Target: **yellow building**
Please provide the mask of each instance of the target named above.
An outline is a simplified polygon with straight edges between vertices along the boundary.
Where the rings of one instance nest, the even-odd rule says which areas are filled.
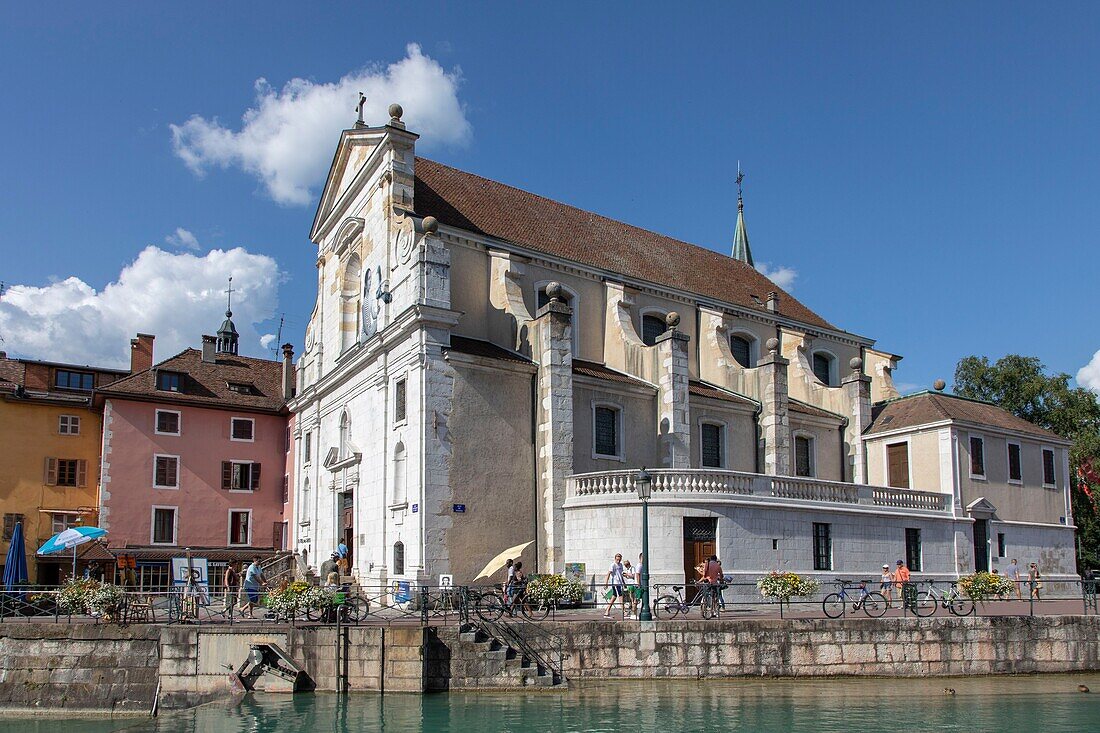
[[[8,358],[0,351],[0,445],[4,446],[0,462],[0,511],[3,517],[3,533],[0,540],[0,564],[6,556],[15,524],[23,522],[29,580],[33,583],[55,584],[69,568],[68,558],[37,558],[34,551],[54,533],[78,524],[95,525],[103,415],[93,407],[93,390],[117,380],[129,372]]]

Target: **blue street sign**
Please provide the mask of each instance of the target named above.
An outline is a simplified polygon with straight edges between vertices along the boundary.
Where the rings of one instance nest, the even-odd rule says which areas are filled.
[[[412,504],[412,513],[417,513],[418,511],[418,505],[419,504],[416,503]]]
[[[453,504],[453,513],[466,513],[466,504]]]

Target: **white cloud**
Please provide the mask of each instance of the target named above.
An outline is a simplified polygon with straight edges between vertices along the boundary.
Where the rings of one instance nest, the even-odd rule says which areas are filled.
[[[193,233],[188,230],[181,227],[177,227],[174,233],[167,235],[165,238],[166,243],[173,247],[198,251],[200,248],[199,242]]]
[[[1095,392],[1100,393],[1100,351],[1097,351],[1092,357],[1089,363],[1077,371],[1076,380],[1079,385]]]
[[[129,366],[129,341],[138,332],[155,334],[155,361],[163,360],[189,347],[200,348],[202,334],[215,332],[225,316],[227,277],[233,275],[233,317],[241,336],[242,352],[248,352],[247,344],[257,344],[260,336],[254,324],[271,318],[275,313],[280,275],[275,259],[239,248],[211,251],[201,256],[189,253],[172,253],[150,245],[122,269],[118,278],[99,291],[73,275],[45,286],[12,285],[0,300],[0,333],[4,338],[4,348],[12,355],[82,364],[125,368]]]
[[[794,282],[797,277],[797,271],[792,268],[784,266],[770,267],[769,263],[762,262],[755,265],[756,270],[771,280],[778,286],[788,293],[793,291]]]
[[[270,349],[276,338],[275,334],[268,333],[261,336],[260,340],[260,344],[263,349]]]
[[[419,45],[409,44],[405,58],[386,67],[374,65],[347,74],[337,82],[321,83],[294,77],[279,91],[262,78],[255,83],[256,103],[244,113],[239,131],[225,126],[217,119],[194,115],[181,125],[170,125],[175,152],[191,170],[200,175],[213,167],[238,167],[259,179],[275,201],[284,204],[309,204],[319,183],[323,183],[340,131],[353,125],[358,94],[361,90],[367,97],[364,113],[367,124],[378,125],[388,121],[388,105],[396,101],[404,107],[403,121],[414,131],[422,135],[421,144],[427,148],[435,144],[462,144],[468,140],[472,131],[456,92],[461,80],[459,71],[446,72],[438,62],[422,54]]]

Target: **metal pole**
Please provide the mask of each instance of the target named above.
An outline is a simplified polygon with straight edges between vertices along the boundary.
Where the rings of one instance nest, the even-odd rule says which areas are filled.
[[[641,621],[653,621],[650,606],[650,582],[649,577],[650,558],[648,542],[649,537],[648,516],[648,500],[643,500],[642,535],[642,552],[643,558],[641,578],[639,580],[641,587],[641,607],[637,618]]]

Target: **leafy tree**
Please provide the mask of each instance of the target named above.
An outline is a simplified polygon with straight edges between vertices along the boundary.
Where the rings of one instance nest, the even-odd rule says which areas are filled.
[[[1100,491],[1100,404],[1095,393],[1080,387],[1071,387],[1069,374],[1045,374],[1045,367],[1037,357],[1008,355],[991,364],[987,357],[968,356],[959,361],[956,368],[954,391],[959,396],[991,402],[1020,417],[1073,441],[1070,452],[1071,496],[1074,518],[1078,528],[1078,570],[1100,568],[1100,514],[1093,494]]]

